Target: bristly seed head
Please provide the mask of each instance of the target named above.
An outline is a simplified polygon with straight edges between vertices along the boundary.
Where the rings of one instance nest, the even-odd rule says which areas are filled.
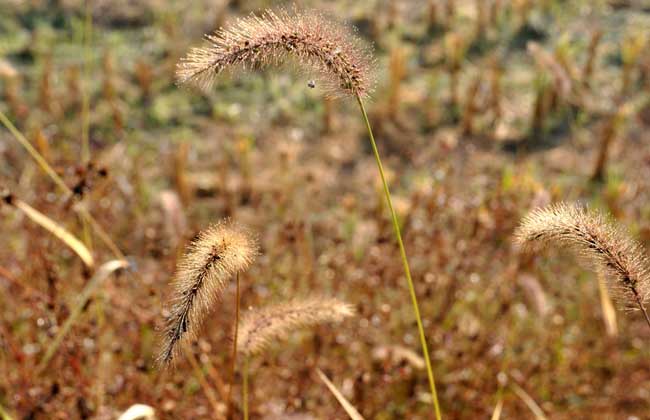
[[[297,62],[314,70],[320,75],[329,96],[348,95],[368,96],[371,92],[373,83],[370,55],[357,38],[347,29],[313,13],[298,13],[290,14],[282,10],[275,12],[268,10],[260,16],[253,15],[239,19],[231,27],[218,29],[214,34],[206,36],[207,45],[193,49],[178,63],[176,75],[180,84],[190,83],[205,89],[209,88],[219,74],[237,68],[254,68],[283,62],[288,58],[295,58]]]
[[[248,311],[242,318],[239,328],[238,339],[238,351],[247,356],[258,354],[262,352],[273,342],[284,339],[292,332],[299,328],[305,328],[322,323],[339,322],[355,313],[351,305],[334,298],[310,297],[305,299],[297,299],[267,307]]]
[[[178,265],[173,284],[173,293],[164,329],[162,349],[158,359],[162,365],[168,365],[179,351],[179,344],[195,338],[203,321],[220,297],[229,279],[235,274],[246,270],[253,261],[257,253],[257,245],[248,232],[238,225],[226,221],[222,221],[201,232],[188,248]]]
[[[628,297],[630,306],[644,305],[650,296],[650,276],[648,260],[644,251],[640,244],[632,239],[624,229],[615,225],[602,214],[588,210],[579,206],[560,203],[549,207],[535,210],[523,219],[515,234],[516,242],[525,246],[556,243],[574,248],[583,259],[593,263],[605,274],[610,288],[617,293],[619,298]]]

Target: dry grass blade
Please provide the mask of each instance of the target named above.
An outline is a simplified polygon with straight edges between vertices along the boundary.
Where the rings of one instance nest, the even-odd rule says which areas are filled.
[[[2,405],[0,405],[0,419],[3,420],[13,420],[13,419],[9,413],[4,409]]]
[[[501,393],[499,393],[498,399],[492,414],[491,419],[492,420],[500,420],[501,415],[503,407],[503,397]]]
[[[49,362],[61,344],[63,340],[71,328],[83,311],[83,309],[96,290],[104,281],[109,275],[118,270],[127,268],[129,264],[125,261],[121,260],[112,260],[101,265],[82,291],[77,302],[66,321],[60,329],[52,342],[48,347],[45,354],[41,360],[37,368],[37,372],[42,372],[47,366]]]
[[[229,278],[239,272],[246,270],[253,261],[257,253],[257,245],[245,229],[235,224],[225,221],[214,225],[201,232],[188,248],[180,262],[173,283],[173,293],[165,326],[162,347],[158,360],[163,365],[168,365],[174,358],[182,341],[187,342],[197,334],[203,321],[221,295]]]
[[[522,388],[516,383],[512,382],[510,386],[513,392],[523,401],[533,414],[537,420],[545,420],[547,419],[543,411],[530,395]]]
[[[29,142],[25,137],[11,122],[4,113],[0,109],[0,120],[11,133],[14,137],[29,153],[41,168],[55,183],[65,194],[68,198],[73,195],[72,191],[58,175],[45,159]],[[109,248],[118,259],[123,259],[124,256],[119,249],[101,227],[94,219],[84,206],[75,206],[75,210],[93,227],[100,238]]]
[[[187,347],[185,353],[187,359],[190,363],[195,373],[195,375],[207,398],[214,411],[215,416],[222,411],[220,408],[213,390],[207,381],[204,373],[199,364],[199,363],[192,352],[191,348],[189,348],[189,344],[186,343],[185,347]]]
[[[151,406],[143,404],[135,404],[130,407],[123,413],[119,416],[117,420],[153,420],[156,418],[154,409]]]
[[[320,369],[316,368],[316,372],[319,377],[325,384],[330,391],[335,397],[351,419],[354,420],[363,420],[363,418],[353,405],[347,400],[337,388]]]
[[[610,296],[606,286],[605,280],[601,272],[599,276],[598,282],[601,307],[605,324],[607,335],[611,337],[615,337],[618,335],[617,316]]]
[[[291,57],[304,67],[314,69],[324,83],[327,92],[333,95],[365,96],[372,90],[371,63],[367,53],[356,38],[352,36],[346,28],[337,25],[314,13],[299,13],[289,14],[282,10],[276,12],[268,10],[259,16],[253,15],[236,21],[233,25],[207,36],[207,46],[193,48],[177,66],[177,79],[180,84],[190,83],[203,88],[210,87],[216,76],[226,71],[233,71],[239,68],[247,69],[280,63]]]
[[[14,137],[28,152],[38,164],[62,190],[67,192],[70,196],[72,193],[67,186],[54,170],[25,137],[12,123],[0,109],[0,120],[11,133]]]
[[[304,299],[298,299],[255,310],[251,310],[243,316],[239,330],[239,351],[247,357],[263,352],[270,343],[284,339],[292,332],[299,328],[304,328],[322,323],[333,322],[339,322],[354,313],[352,306],[337,299],[331,298],[311,297]]]
[[[9,196],[5,198],[5,202],[17,208],[31,220],[45,229],[64,243],[76,253],[88,267],[93,267],[95,262],[93,256],[84,244],[72,234],[59,224],[21,200]]]
[[[602,270],[606,277],[611,290],[618,293],[619,300],[627,299],[641,309],[649,326],[650,320],[645,309],[645,304],[650,296],[650,278],[648,260],[640,244],[635,241],[620,227],[615,225],[600,213],[589,211],[582,207],[562,203],[534,211],[524,219],[515,234],[517,241],[524,246],[557,243],[568,246],[576,250],[583,259],[594,264],[597,270]]]

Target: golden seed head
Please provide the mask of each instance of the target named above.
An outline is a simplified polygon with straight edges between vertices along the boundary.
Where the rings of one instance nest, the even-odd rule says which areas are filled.
[[[524,246],[556,244],[569,246],[575,250],[582,259],[593,264],[606,275],[610,288],[617,293],[618,297],[631,299],[631,304],[645,303],[650,295],[650,274],[648,268],[648,260],[641,245],[630,237],[622,227],[615,225],[603,214],[575,205],[560,203],[546,208],[536,209],[523,219],[515,234],[516,242]]]
[[[170,303],[169,312],[164,329],[164,338],[159,361],[165,365],[170,363],[177,352],[180,343],[195,338],[206,315],[213,310],[214,304],[219,300],[228,280],[237,273],[245,271],[252,263],[257,253],[257,246],[255,241],[247,231],[238,225],[226,221],[222,221],[202,231],[190,245],[179,263],[173,282],[173,296]]]
[[[339,322],[355,313],[351,305],[334,298],[310,297],[305,299],[297,299],[267,307],[248,311],[242,318],[238,331],[238,351],[243,354],[249,356],[261,353],[272,343],[286,338],[288,334],[299,328],[307,328],[322,323]]]
[[[373,83],[370,55],[357,38],[346,28],[327,20],[318,14],[297,12],[290,14],[282,10],[277,12],[268,10],[259,16],[254,15],[236,20],[232,27],[218,29],[214,34],[206,36],[207,44],[202,47],[193,48],[178,64],[176,74],[179,84],[193,84],[205,89],[209,88],[217,76],[226,71],[262,67],[283,62],[288,58],[292,58],[303,67],[313,70],[320,76],[320,83],[330,96],[347,95],[357,95],[364,97],[371,93]]]

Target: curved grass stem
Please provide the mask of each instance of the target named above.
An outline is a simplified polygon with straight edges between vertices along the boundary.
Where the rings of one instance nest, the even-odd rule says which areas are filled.
[[[369,136],[374,155],[380,175],[387,203],[390,210],[396,238],[399,246],[402,263],[407,280],[411,299],[417,323],[422,350],[425,361],[435,413],[436,420],[441,420],[441,413],[438,400],[433,372],[428,352],[427,344],[418,303],[414,285],[411,275],[406,253],[397,216],[393,206],[391,196],[378,150],[366,111],[361,97],[357,95],[356,98],[360,108]]]
[[[54,182],[65,195],[66,199],[75,195],[72,191],[48,163],[45,159],[29,142],[25,137],[15,126],[4,113],[0,109],[0,121],[20,144],[25,148],[32,158],[36,161],[39,166]],[[95,220],[82,203],[77,204],[73,209],[80,214],[82,218],[88,222],[104,243],[118,259],[124,259],[124,255],[114,243],[103,229]]]

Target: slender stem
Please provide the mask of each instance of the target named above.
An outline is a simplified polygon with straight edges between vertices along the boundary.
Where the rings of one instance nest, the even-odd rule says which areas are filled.
[[[37,163],[55,183],[61,189],[69,195],[72,195],[72,192],[64,182],[38,151],[33,147],[25,137],[13,124],[1,110],[0,112],[0,120],[16,139],[28,152]]]
[[[248,403],[248,382],[249,360],[248,354],[244,359],[243,378],[243,389],[242,393],[243,393],[242,399],[243,411],[244,420],[249,420]]]
[[[240,312],[240,276],[239,271],[236,275],[236,307],[234,325],[234,332],[232,353],[231,362],[231,381],[226,402],[227,406],[227,418],[230,418],[231,406],[232,406],[231,401],[232,390],[235,385],[235,373],[237,350],[238,331]]]
[[[81,111],[82,127],[81,140],[82,138],[81,157],[82,166],[88,163],[90,159],[89,138],[89,90],[90,56],[91,52],[90,47],[92,28],[92,0],[86,0],[85,11],[85,19],[83,39],[84,45],[84,54],[83,77],[81,93],[82,97],[82,107]],[[88,220],[82,215],[80,218],[82,226],[84,241],[88,248],[92,250],[92,237],[90,233],[89,224]]]
[[[650,326],[650,318],[644,306],[640,297],[640,296],[635,288],[632,288],[635,298],[636,302],[641,310],[648,325]]]
[[[28,152],[41,168],[68,197],[73,196],[73,192],[52,168],[45,159],[29,142],[25,137],[13,124],[1,110],[0,113],[0,121],[10,132],[14,137]],[[94,219],[82,203],[73,208],[86,219],[104,243],[115,255],[118,259],[124,259],[124,255],[112,241],[108,235],[98,223]]]
[[[81,158],[83,163],[87,163],[90,159],[89,134],[89,82],[91,48],[90,48],[92,32],[92,4],[91,0],[86,0],[85,11],[84,40],[84,62],[83,71],[84,79],[83,81],[84,85],[82,89],[82,108],[81,112],[82,126],[82,133],[81,138],[82,142],[81,153]]]
[[[441,420],[441,414],[435,384],[432,366],[430,361],[426,339],[420,313],[414,285],[411,275],[409,266],[398,220],[397,215],[394,209],[388,185],[386,181],[383,167],[368,117],[361,98],[357,94],[357,100],[366,125],[375,158],[380,175],[386,199],[391,215],[396,237],[399,247],[404,270],[407,280],[411,299],[417,323],[422,350],[423,355],[426,363],[427,372],[432,396],[436,419]]]
[[[190,363],[195,373],[195,375],[207,398],[214,411],[215,417],[219,412],[219,405],[217,401],[216,396],[214,392],[207,381],[198,361],[194,355],[190,346],[188,344],[185,349],[185,354],[187,359]]]

